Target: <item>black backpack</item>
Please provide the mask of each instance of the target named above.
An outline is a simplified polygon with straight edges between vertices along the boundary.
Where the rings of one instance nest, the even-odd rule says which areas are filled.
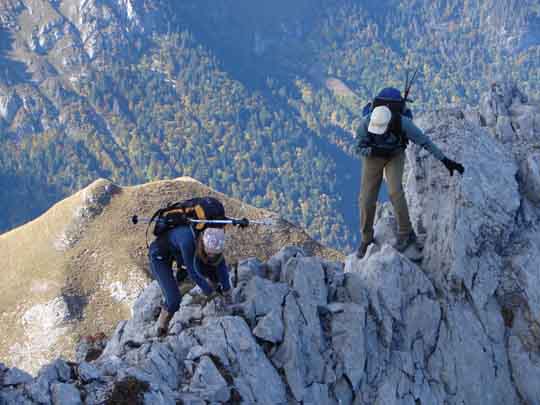
[[[407,73],[404,95],[396,88],[391,87],[385,88],[369,103],[364,107],[362,115],[365,117],[371,113],[373,109],[379,106],[385,106],[389,108],[392,114],[392,116],[389,127],[389,131],[400,138],[400,143],[406,147],[409,141],[402,129],[401,117],[404,116],[412,120],[413,116],[411,109],[407,107],[407,102],[412,102],[414,101],[408,98],[410,90],[418,72],[418,68],[414,73],[410,79],[408,71]]]
[[[401,117],[405,116],[412,119],[412,111],[406,107],[406,99],[402,97],[400,91],[397,89],[389,87],[384,89],[376,96],[371,104],[371,110],[379,106],[385,106],[389,108],[392,114],[392,116],[388,130],[392,133],[399,137],[401,144],[405,146],[407,145],[409,141],[402,129]]]
[[[184,226],[193,224],[188,219],[211,220],[221,220],[226,219],[224,206],[218,199],[211,197],[198,197],[168,205],[167,207],[158,210],[152,215],[148,226],[155,221],[155,225],[153,231],[154,236],[158,236],[178,226]],[[198,233],[203,231],[208,227],[223,227],[223,224],[214,224],[196,223],[194,228]]]

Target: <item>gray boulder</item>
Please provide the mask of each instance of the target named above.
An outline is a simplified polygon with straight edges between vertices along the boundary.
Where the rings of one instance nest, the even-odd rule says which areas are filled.
[[[38,373],[38,376],[44,378],[50,384],[57,381],[63,382],[67,382],[71,379],[72,375],[72,370],[70,366],[65,361],[61,359],[57,359],[51,363],[42,367]]]
[[[334,301],[340,299],[339,295],[340,289],[342,289],[344,284],[345,276],[344,269],[344,265],[342,262],[338,262],[323,260],[322,264],[325,274],[326,282],[328,289],[328,294],[327,301]]]
[[[46,379],[37,377],[32,383],[25,385],[25,394],[35,402],[42,404],[47,404],[51,403],[50,388],[50,383]]]
[[[278,373],[273,367],[263,351],[256,342],[250,330],[243,319],[236,317],[226,317],[209,321],[207,325],[193,329],[194,337],[205,349],[200,351],[201,356],[211,354],[219,359],[224,368],[229,372],[235,387],[244,402],[248,403],[281,404],[287,403],[285,386]]]
[[[522,189],[521,192],[532,202],[537,205],[540,205],[540,153],[536,152],[531,154],[522,162],[519,175],[520,183]]]
[[[297,246],[285,246],[277,253],[269,259],[267,264],[268,268],[268,278],[274,281],[278,281],[280,279],[281,273],[282,268],[287,264],[288,260],[294,257],[305,257],[306,255],[303,249]]]
[[[104,350],[102,356],[120,355],[124,353],[127,345],[134,346],[139,346],[145,342],[148,338],[156,334],[156,321],[161,307],[162,295],[158,282],[154,280],[141,294],[139,298],[135,301],[132,312],[133,316],[128,322],[120,322]]]
[[[253,334],[257,337],[264,340],[275,344],[279,343],[283,340],[284,328],[282,317],[282,312],[281,308],[276,308],[260,319],[253,331]]]
[[[374,233],[374,238],[377,244],[381,244],[386,243],[390,245],[394,245],[396,241],[396,235],[397,223],[394,215],[392,206],[390,202],[386,202],[382,204],[378,204],[376,212],[375,220]]]
[[[21,106],[22,102],[19,96],[15,93],[8,94],[3,94],[5,95],[0,94],[0,117],[4,119],[6,123],[10,124]]]
[[[100,378],[100,373],[98,369],[93,364],[86,362],[81,362],[78,366],[78,374],[80,379],[85,383],[89,383]]]
[[[243,290],[244,299],[243,306],[246,310],[247,314],[253,322],[257,317],[262,317],[275,310],[280,310],[282,305],[284,304],[284,298],[289,290],[288,284],[282,283],[275,283],[269,280],[254,276]]]
[[[4,386],[13,386],[23,384],[32,381],[32,376],[24,371],[15,367],[11,368],[4,372],[2,379],[0,381]]]
[[[182,305],[178,311],[176,312],[171,320],[169,327],[169,332],[172,334],[179,334],[183,330],[190,327],[195,325],[200,324],[203,318],[203,313],[202,308],[198,305]]]
[[[451,178],[444,166],[425,151],[415,147],[408,148],[408,171],[406,185],[406,194],[415,228],[427,229],[423,265],[439,288],[446,290],[464,288],[468,291],[479,311],[496,289],[503,270],[501,248],[509,243],[517,212],[520,206],[520,196],[516,180],[517,166],[512,154],[493,138],[486,130],[472,125],[466,121],[452,118],[442,118],[438,115],[429,115],[423,122],[430,123],[425,129],[448,156],[464,163],[465,171],[463,176],[456,174]]]
[[[326,306],[328,293],[325,278],[324,270],[319,260],[315,258],[294,258],[288,261],[282,273],[282,279],[288,282],[293,291],[286,296],[283,319],[285,330],[283,342],[272,359],[276,367],[283,369],[290,388],[297,401],[302,401],[307,393],[308,387],[315,383],[323,383],[326,360],[323,355],[326,346],[318,313],[319,307]]]
[[[195,373],[191,380],[190,391],[197,393],[201,398],[211,402],[227,402],[230,398],[230,389],[228,386],[227,382],[220,373],[210,358],[204,355],[200,360]]]
[[[239,262],[237,270],[237,276],[236,283],[239,284],[247,283],[252,278],[256,276],[262,278],[266,277],[267,272],[267,268],[265,264],[261,262],[258,258],[250,258]]]
[[[80,393],[75,386],[71,384],[60,383],[56,383],[51,386],[52,400],[54,405],[77,405],[82,404]]]
[[[25,396],[22,390],[11,387],[9,387],[0,391],[0,405],[10,405],[14,404],[21,405],[33,405],[33,402],[27,398]]]
[[[351,303],[349,304],[333,304],[330,308],[332,313],[331,328],[331,340],[332,346],[337,354],[337,361],[341,363],[343,374],[351,384],[353,390],[358,390],[361,381],[364,376],[364,371],[366,362],[365,335],[363,328],[366,322],[366,316],[367,306],[362,306]],[[339,378],[342,376],[335,376]]]

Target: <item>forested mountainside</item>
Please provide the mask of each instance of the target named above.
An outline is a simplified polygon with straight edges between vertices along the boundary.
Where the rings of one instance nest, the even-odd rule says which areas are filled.
[[[349,248],[355,241],[357,230],[357,194],[359,186],[359,162],[354,153],[354,133],[362,105],[386,84],[402,86],[406,67],[419,67],[420,77],[412,92],[417,112],[456,102],[477,104],[481,92],[494,78],[512,76],[529,95],[538,98],[540,54],[540,5],[535,0],[500,0],[458,2],[385,0],[376,2],[346,0],[250,1],[221,1],[109,0],[102,1],[0,0],[0,202],[5,211],[0,220],[0,229],[5,230],[29,220],[60,199],[101,176],[126,185],[185,175],[201,180],[213,188],[262,208],[274,209],[292,221],[300,223],[316,238],[334,247]]]

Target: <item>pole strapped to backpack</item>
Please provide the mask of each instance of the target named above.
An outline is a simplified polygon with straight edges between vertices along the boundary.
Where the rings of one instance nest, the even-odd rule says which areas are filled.
[[[187,222],[194,224],[225,225],[229,225],[245,227],[251,225],[256,225],[271,226],[275,224],[275,220],[271,218],[265,218],[257,220],[253,220],[245,218],[232,218],[216,220],[206,219],[198,219],[186,218]],[[147,248],[149,247],[148,240],[148,230],[152,222],[157,222],[166,220],[163,218],[157,218],[157,215],[154,215],[150,218],[144,217],[140,217],[137,215],[133,215],[131,218],[131,222],[135,225],[140,223],[144,223],[148,224],[145,235]]]

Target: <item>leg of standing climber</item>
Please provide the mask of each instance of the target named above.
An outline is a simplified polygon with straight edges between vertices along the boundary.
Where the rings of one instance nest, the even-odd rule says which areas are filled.
[[[382,183],[383,175],[383,170],[387,159],[380,157],[373,157],[367,156],[363,158],[360,198],[361,222],[361,242],[356,253],[358,258],[362,258],[365,254],[369,245],[374,242],[373,231],[373,227],[376,209],[376,205],[380,188]]]
[[[397,233],[397,241],[395,246],[396,250],[402,252],[412,243],[416,241],[416,236],[411,223],[406,199],[402,184],[405,159],[405,151],[398,154],[388,161],[384,169],[390,200],[393,207],[398,226]]]

